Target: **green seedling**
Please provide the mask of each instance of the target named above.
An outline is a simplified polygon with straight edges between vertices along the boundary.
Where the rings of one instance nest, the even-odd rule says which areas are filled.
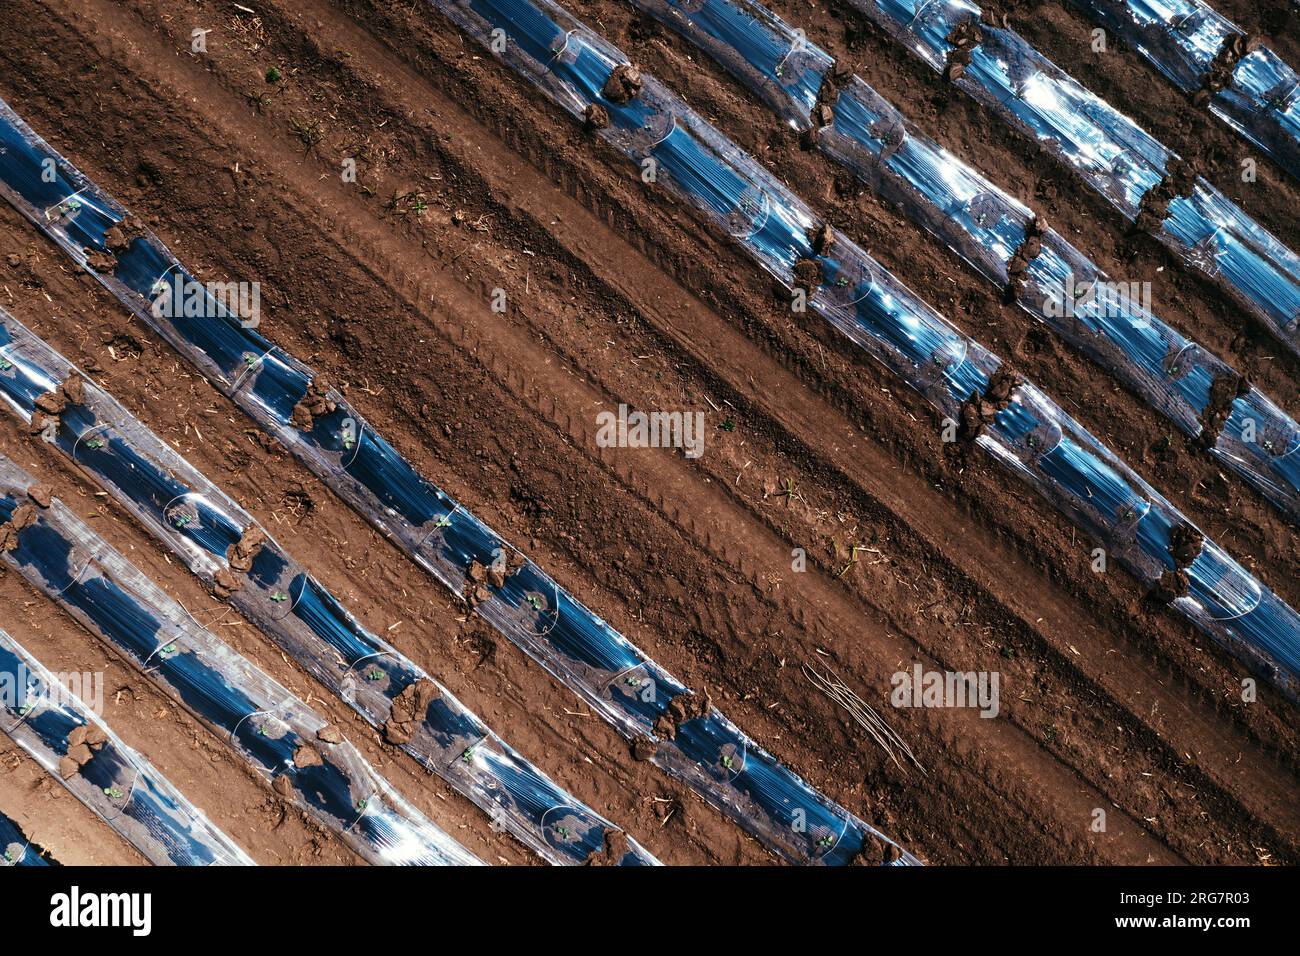
[[[732,432],[736,429],[736,424],[733,419],[727,418],[718,426],[722,431]]]
[[[634,688],[639,687],[642,683],[640,679],[633,676],[628,676],[630,677],[625,678],[625,683]]]
[[[562,826],[556,827],[556,832],[562,840],[568,840],[571,832],[569,828]]]
[[[817,842],[817,846],[822,849],[828,849],[833,845],[834,841],[832,837],[827,835],[820,838]]]
[[[162,649],[161,654],[165,657],[169,657],[174,656],[177,652],[177,647],[173,642]]]
[[[6,360],[0,360],[0,370],[7,371],[11,370],[14,365]]]
[[[174,520],[177,527],[183,528],[189,525],[193,519],[193,517],[187,513],[182,512],[175,515]]]
[[[247,369],[250,369],[256,366],[258,362],[258,357],[250,353],[248,353],[243,356],[243,361]]]
[[[462,758],[467,764],[471,763],[477,748],[472,746],[463,751]]]
[[[288,600],[288,595],[281,591],[277,591],[271,595],[271,600],[277,603],[281,603]]]
[[[734,768],[735,760],[729,755],[724,755],[721,760],[722,765],[727,769],[730,770]]]
[[[535,610],[539,611],[543,609],[544,603],[541,598],[540,598],[535,595],[528,595],[526,599],[527,603]]]
[[[265,76],[266,82],[269,84],[274,84],[280,82],[282,75],[280,70],[276,66],[272,66],[267,69]]]
[[[14,861],[9,850],[5,849],[3,852],[3,857],[5,861],[9,863],[13,863]]]
[[[103,793],[107,796],[113,799],[119,799],[123,798],[124,794],[118,787],[107,787],[103,789]]]
[[[363,799],[356,804],[355,809],[357,813],[363,813],[366,809],[368,805],[368,801]]]
[[[435,528],[442,528],[449,527],[451,523],[450,514],[448,514],[439,518],[435,525]]]
[[[372,681],[372,682],[382,680],[384,675],[380,670],[371,670],[366,674],[367,680]]]

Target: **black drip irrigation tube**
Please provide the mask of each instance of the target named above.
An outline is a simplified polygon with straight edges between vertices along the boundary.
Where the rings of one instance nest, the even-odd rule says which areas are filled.
[[[27,427],[88,474],[203,581],[385,736],[489,814],[493,821],[553,865],[579,864],[595,858],[626,865],[657,865],[658,861],[624,832],[557,785],[505,743],[496,733],[416,664],[365,627],[234,500],[78,369],[4,310],[0,308],[0,397]]]
[[[8,685],[13,694],[0,695],[0,729],[64,786],[67,790],[154,865],[202,866],[217,865],[254,865],[254,861],[140,754],[126,745],[85,702],[4,631],[0,629],[0,685]],[[0,846],[7,843],[0,823]]]

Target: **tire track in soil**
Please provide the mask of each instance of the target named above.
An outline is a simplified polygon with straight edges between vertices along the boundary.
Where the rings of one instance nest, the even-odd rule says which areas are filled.
[[[556,217],[561,224],[558,230],[555,222],[551,222],[551,230],[558,232],[565,229],[583,236],[594,237],[593,244],[599,246],[605,257],[609,257],[607,241],[609,237],[598,231],[594,232],[588,230],[590,223],[582,223],[576,227],[572,225],[573,219],[566,210],[565,215]],[[503,172],[503,177],[513,182],[526,175],[526,171],[513,168]],[[364,46],[360,38],[353,36],[347,36],[348,50],[355,50],[360,45]],[[536,194],[534,188],[537,184],[527,183],[520,191],[529,196]],[[737,343],[728,341],[725,347],[719,350],[723,354],[730,355]],[[374,51],[367,48],[365,54],[360,60],[370,63],[373,59]],[[598,254],[586,257],[581,256],[577,258],[585,258],[589,261],[601,259]],[[713,340],[718,329],[710,329],[707,339]],[[699,309],[694,309],[689,312],[693,318],[699,314]],[[597,377],[591,368],[584,369],[590,376]],[[1283,792],[1274,788],[1274,796],[1281,797]],[[394,73],[400,72],[392,68],[392,64],[384,64]],[[689,314],[680,309],[681,314]],[[658,302],[659,295],[653,298]],[[338,33],[330,33],[332,37]],[[692,303],[698,307],[700,303]],[[458,127],[457,132],[462,133]],[[1158,701],[1155,706],[1160,706]],[[620,275],[626,274],[620,271]]]
[[[1013,808],[1008,808],[1012,814],[1013,812],[1014,814],[1014,805]],[[355,238],[351,238],[349,242],[355,242]],[[1158,848],[1154,848],[1152,849],[1157,849],[1157,853],[1158,852]],[[1149,852],[1147,856],[1149,857]],[[1142,857],[1137,857],[1140,858],[1144,858]]]
[[[329,543],[325,552],[355,553],[361,544],[380,549],[346,561],[346,570],[323,568],[319,551],[307,562],[314,572],[365,624],[381,634],[394,618],[433,624],[424,640],[447,634],[438,654],[411,648],[399,633],[387,636],[418,660],[439,660],[431,669],[462,699],[568,789],[625,826],[663,860],[682,864],[771,862],[765,850],[714,812],[651,766],[624,760],[625,767],[607,757],[624,755],[623,740],[604,724],[572,709],[572,695],[529,664],[496,657],[492,645],[465,623],[464,606],[436,590],[439,601],[431,623],[412,613],[402,583],[410,579],[409,562],[289,457],[266,469],[271,477],[250,481],[247,453],[214,454],[213,447],[247,445],[250,431],[229,420],[202,418],[204,438],[194,441],[199,429],[177,424],[177,409],[209,411],[226,400],[185,368],[169,347],[131,318],[99,326],[78,317],[120,313],[120,306],[83,272],[76,270],[6,204],[0,210],[0,276],[8,269],[14,278],[0,283],[6,307],[65,354],[95,374],[99,382],[239,499],[294,552],[307,557],[322,534]],[[314,688],[317,708],[327,710],[381,772],[438,823],[489,862],[538,863],[507,835],[494,834],[484,842],[488,822],[481,812],[397,750],[377,739],[374,731],[258,634],[254,645],[231,643],[306,699]],[[310,488],[313,534],[295,541],[274,513],[253,504],[270,486]],[[506,686],[481,692],[463,686],[445,665],[457,651],[463,660],[468,646],[492,659]],[[136,547],[114,539],[118,527],[100,531],[171,592],[169,560],[148,535],[137,534],[138,549],[155,557],[154,565],[144,565]],[[30,442],[9,416],[0,416],[0,447],[21,447]],[[100,360],[112,366],[120,361],[149,366],[116,379],[97,367]],[[81,478],[58,457],[46,455],[47,468],[75,482]],[[668,844],[660,834],[665,822],[655,808],[674,807]],[[520,726],[531,721],[528,738],[521,741]],[[66,304],[75,315],[60,315],[57,303]],[[377,582],[391,593],[370,594]],[[382,624],[367,612],[378,606]],[[372,581],[377,564],[385,580]],[[212,602],[200,588],[198,601]],[[87,483],[81,497],[94,494]]]
[[[849,171],[818,151],[801,150],[796,134],[774,122],[772,114],[719,66],[668,30],[637,16],[626,0],[581,0],[573,5],[592,22],[599,17],[609,35],[642,67],[691,92],[692,105],[804,197],[825,197],[817,205],[833,227],[870,245],[872,254],[950,317],[958,327],[1014,362],[1018,370],[1045,387],[1094,433],[1141,470],[1205,530],[1233,553],[1260,557],[1283,583],[1300,569],[1294,528],[1269,502],[1237,477],[1225,477],[1223,468],[1144,401],[1017,307],[1001,302],[996,289],[892,207],[881,204]],[[1184,301],[1185,269],[1152,240],[1155,256],[1135,257],[1130,241],[1104,217],[1081,215],[1078,207],[1085,196],[1048,206],[1018,179],[1007,180],[1004,162],[973,158],[971,144],[952,132],[969,130],[946,111],[940,114],[949,135],[934,138],[993,178],[1084,248],[1115,241],[1121,248],[1095,257],[1114,276],[1150,280],[1155,310],[1177,328],[1196,330],[1206,324],[1200,313],[1237,316],[1241,310],[1208,282],[1192,304]],[[1263,354],[1236,360],[1237,368],[1284,407],[1299,412],[1294,360],[1262,331]],[[934,125],[923,100],[904,95],[896,99],[918,114],[922,127]],[[1222,329],[1211,327],[1208,343],[1231,359],[1237,333],[1225,344]],[[1004,147],[996,155],[1011,160]]]
[[[61,255],[7,205],[0,209],[0,262],[21,256],[22,271],[0,264],[0,289],[7,309],[84,369],[110,364],[94,373],[96,380],[240,501],[293,552],[302,554],[326,544],[309,563],[314,573],[370,629],[382,633],[417,660],[437,660],[437,677],[491,725],[510,729],[509,740],[519,744],[521,724],[529,730],[523,751],[544,756],[535,762],[574,793],[627,828],[662,859],[687,865],[718,861],[755,862],[769,859],[761,849],[714,833],[701,833],[692,819],[669,846],[658,836],[663,820],[651,810],[684,797],[647,765],[631,763],[632,773],[603,757],[623,750],[622,739],[595,719],[577,720],[574,727],[555,726],[572,714],[570,693],[526,673],[526,665],[494,655],[492,645],[474,646],[479,635],[465,631],[463,606],[440,593],[423,608],[402,587],[410,572],[406,559],[289,457],[256,459],[241,450],[255,432],[236,410],[213,417],[225,399],[196,376],[188,375],[169,346],[129,317],[99,325],[80,317],[120,314],[120,306],[83,272],[72,272]],[[99,526],[99,532],[189,608],[204,607],[199,621],[218,620],[220,636],[343,728],[377,769],[442,826],[489,861],[541,864],[507,835],[498,833],[481,843],[489,822],[483,813],[380,736],[224,603],[210,598],[122,509],[96,494],[99,487],[25,434],[12,416],[0,414],[0,447],[40,456],[42,467],[30,466],[58,486],[78,486],[76,497],[96,500],[98,512],[118,516],[133,532],[119,539],[120,525]],[[475,682],[487,689],[466,688],[457,671],[466,657],[489,656],[502,677],[497,686],[479,671]],[[282,497],[265,504],[268,489],[287,489],[310,510],[300,529],[286,525]],[[573,750],[575,740],[586,745],[594,761],[579,752],[557,760],[555,750]],[[264,787],[239,761],[225,757],[228,766]],[[350,850],[339,843],[333,852],[356,864]],[[30,604],[49,606],[44,597],[29,589]],[[333,841],[333,837],[304,816],[306,826]],[[238,638],[237,624],[255,637],[251,644]],[[57,257],[53,265],[22,239]],[[425,628],[412,648],[409,627]],[[179,576],[186,596],[178,595],[171,579]],[[264,798],[278,809],[281,801],[268,791]],[[165,709],[173,706],[167,698],[153,694]],[[70,304],[72,315],[59,315],[62,303]],[[192,409],[203,424],[190,426]],[[282,855],[262,862],[293,862]],[[224,749],[216,738],[208,750]]]

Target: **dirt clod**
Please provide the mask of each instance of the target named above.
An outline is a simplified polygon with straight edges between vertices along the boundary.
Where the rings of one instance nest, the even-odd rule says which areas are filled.
[[[302,745],[295,750],[293,754],[293,762],[296,768],[303,769],[314,766],[318,766],[323,764],[323,760],[319,752],[314,748],[308,745]]]
[[[617,866],[629,850],[629,841],[627,836],[623,831],[607,829],[603,835],[603,848],[591,852],[585,861],[585,865],[592,866]]]
[[[430,681],[421,679],[408,686],[393,700],[389,718],[383,728],[384,737],[390,743],[397,745],[408,743],[427,712],[430,705],[441,697],[440,690]]]
[[[239,540],[228,548],[227,557],[231,569],[245,573],[250,571],[255,560],[267,540],[266,534],[256,525],[251,525],[244,533]]]
[[[686,722],[705,716],[711,707],[711,700],[707,691],[698,693],[682,693],[672,698],[664,712],[659,715],[654,725],[654,731],[657,736],[669,740],[675,739],[679,727]]]
[[[343,742],[343,736],[339,730],[332,725],[328,725],[318,730],[316,735],[318,740],[330,744],[339,744]]]
[[[53,499],[53,489],[48,484],[37,484],[30,487],[27,493],[29,498],[41,508],[46,509],[50,507]]]
[[[638,95],[642,87],[643,81],[639,69],[629,64],[622,64],[614,68],[602,89],[601,94],[604,98],[612,102],[620,104],[626,103]]]

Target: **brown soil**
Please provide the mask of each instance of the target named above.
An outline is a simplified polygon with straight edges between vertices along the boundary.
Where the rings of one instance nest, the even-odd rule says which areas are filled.
[[[320,370],[422,469],[799,773],[931,862],[1295,863],[1300,856],[1296,729],[1288,706],[1265,689],[1257,703],[1241,703],[1239,666],[1171,613],[1151,605],[1122,572],[1093,573],[1090,544],[981,455],[945,449],[931,411],[810,315],[793,314],[748,261],[423,5],[385,0],[267,0],[248,16],[223,3],[177,0],[53,0],[11,19],[11,40],[0,49],[0,93],[43,134],[144,219],[201,278],[262,282],[262,332]],[[400,646],[527,756],[669,863],[769,863],[760,846],[657,770],[514,647],[492,635],[278,448],[6,207],[0,210],[0,302],[82,366],[252,511],[368,625]],[[572,6],[645,71],[663,79],[945,314],[1035,380],[1289,602],[1300,600],[1297,536],[1259,496],[1220,470],[1104,374],[1068,350],[907,222],[866,195],[682,41],[611,0]],[[1294,413],[1298,362],[1237,320],[1226,298],[1124,225],[1092,195],[845,10],[779,0],[772,5],[902,106],[928,132],[1021,198],[1118,278],[1153,281],[1155,310],[1220,354]],[[157,550],[122,513],[5,417],[0,444],[249,657],[325,711],[421,809],[489,861],[530,862],[526,852],[333,699]],[[133,673],[102,659],[137,695],[109,705],[105,718],[262,862],[348,862],[349,852],[302,821]],[[640,409],[702,409],[708,426],[704,456],[597,448],[595,414],[623,402]],[[1002,713],[988,721],[969,710],[896,710],[888,705],[891,675],[920,661],[927,669],[999,671]],[[802,676],[801,663],[822,657],[905,737],[928,775],[901,769]],[[13,634],[40,656],[98,661],[102,651],[9,574],[0,596],[21,609]],[[1230,181],[1235,160],[1197,152],[1212,179],[1294,247],[1296,190],[1265,169],[1254,188]],[[1153,90],[1134,54],[1115,54],[1098,73],[1143,97]],[[1214,141],[1212,119],[1187,108],[1178,121],[1199,127],[1171,146]],[[1082,32],[1073,15],[1044,3],[1039,15]],[[210,29],[206,56],[188,52],[193,27]],[[347,157],[358,159],[356,184],[337,175]],[[57,826],[31,835],[58,853]],[[507,313],[491,312],[492,289],[506,289]],[[807,550],[808,572],[792,572],[793,548]],[[1114,98],[1162,137],[1156,118]],[[1091,830],[1095,808],[1109,813],[1106,832]],[[697,701],[673,702],[680,721]]]

